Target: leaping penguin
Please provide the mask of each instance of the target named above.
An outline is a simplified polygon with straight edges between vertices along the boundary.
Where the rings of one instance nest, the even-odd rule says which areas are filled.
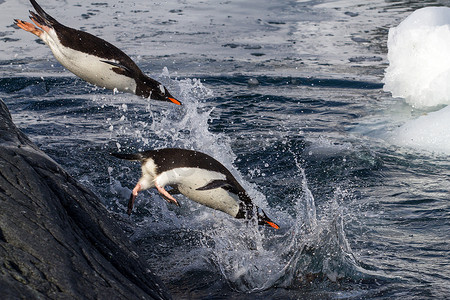
[[[79,77],[90,83],[100,87],[132,93],[146,98],[150,97],[151,99],[172,102],[178,105],[182,105],[179,101],[175,99],[163,85],[157,81],[145,75],[133,61],[133,60],[122,51],[108,42],[91,34],[62,25],[42,9],[35,0],[29,0],[38,14],[30,11],[30,18],[37,26],[36,28],[32,23],[15,19],[15,24],[24,30],[32,33],[37,36],[49,46],[55,57],[64,67]]]
[[[130,216],[135,199],[140,191],[155,187],[162,196],[169,202],[179,205],[176,199],[172,195],[180,193],[192,200],[209,207],[226,213],[236,218],[252,219],[255,209],[259,225],[266,225],[279,229],[278,225],[268,218],[262,209],[255,207],[247,193],[226,167],[209,155],[197,151],[175,148],[163,148],[165,149],[152,150],[130,154],[116,153],[110,153],[115,157],[127,160],[140,161],[142,165],[142,175],[132,192],[129,200],[127,212]],[[164,189],[165,186],[172,186],[170,193]]]

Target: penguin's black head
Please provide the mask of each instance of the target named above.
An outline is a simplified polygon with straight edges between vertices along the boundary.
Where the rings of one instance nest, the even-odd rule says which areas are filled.
[[[242,201],[240,204],[240,208],[238,213],[236,216],[236,218],[252,219],[255,213],[253,204],[249,203],[245,204]],[[256,210],[258,225],[263,225],[272,227],[279,230],[279,226],[269,218],[261,208],[257,207],[256,206]]]
[[[136,90],[136,95],[141,96],[155,100],[171,102],[181,106],[181,102],[176,99],[170,93],[162,84],[155,80],[143,74],[138,80],[136,80],[137,85]]]
[[[158,88],[151,91],[150,98],[156,100],[165,101],[174,103],[178,105],[181,105],[181,102],[180,102],[173,97],[167,89],[167,88],[160,84]]]

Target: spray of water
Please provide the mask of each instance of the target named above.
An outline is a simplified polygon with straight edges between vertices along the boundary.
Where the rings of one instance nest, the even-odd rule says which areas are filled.
[[[245,187],[258,206],[262,207],[275,220],[280,223],[282,229],[276,231],[271,228],[258,226],[252,222],[244,222],[203,207],[186,199],[182,199],[182,208],[176,212],[154,194],[151,198],[147,196],[141,196],[135,206],[146,207],[146,213],[136,221],[137,229],[133,238],[137,240],[149,234],[156,235],[166,232],[177,232],[178,238],[181,232],[187,237],[184,244],[170,247],[175,252],[184,251],[183,266],[177,272],[189,269],[186,265],[195,264],[215,268],[233,289],[244,292],[261,291],[275,286],[284,287],[291,287],[304,281],[319,276],[335,281],[357,271],[358,265],[346,240],[343,227],[342,212],[335,201],[325,218],[317,219],[314,198],[309,188],[304,170],[298,160],[296,154],[292,151],[297,170],[298,190],[294,213],[268,208],[263,194],[244,179],[232,164],[236,157],[231,148],[231,141],[225,135],[209,132],[208,125],[213,110],[202,100],[211,96],[211,92],[199,80],[187,79],[170,82],[177,85],[179,98],[184,103],[182,108],[166,108],[159,110],[147,107],[143,111],[118,104],[119,113],[117,120],[110,120],[112,129],[112,139],[120,139],[124,132],[133,133],[127,137],[135,142],[133,146],[138,150],[168,147],[179,147],[198,150],[209,154],[222,162]],[[121,181],[130,177],[125,169],[118,169],[118,178],[114,178],[115,171],[110,167],[111,189],[117,195],[123,198],[124,190]],[[180,266],[180,257],[167,255],[164,265]],[[192,236],[200,242],[191,244]],[[202,262],[192,256],[202,255]],[[138,170],[132,173],[135,183]],[[186,250],[191,257],[187,258]],[[173,270],[166,270],[172,274]]]

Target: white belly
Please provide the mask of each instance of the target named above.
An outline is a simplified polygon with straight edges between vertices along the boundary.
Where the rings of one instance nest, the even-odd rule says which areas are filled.
[[[136,83],[134,79],[123,75],[118,74],[112,71],[113,66],[103,62],[98,57],[91,55],[65,47],[58,40],[52,29],[49,33],[40,36],[51,49],[56,59],[67,69],[79,77],[88,82],[97,86],[109,89],[116,89],[125,92],[135,93],[136,89]]]
[[[201,204],[209,207],[214,209],[222,211],[234,217],[236,216],[239,210],[238,197],[235,195],[230,193],[222,188],[218,188],[210,190],[202,191],[198,191],[189,186],[183,185],[178,185],[178,188],[181,193],[190,199]]]
[[[178,168],[173,170],[163,173],[156,178],[157,183],[162,186],[169,185],[177,185],[180,192],[191,200],[214,209],[222,211],[234,217],[236,216],[239,210],[239,200],[237,196],[221,188],[200,191],[196,189],[202,187],[214,180],[224,180],[226,179],[225,175],[217,172],[209,171],[197,168]]]

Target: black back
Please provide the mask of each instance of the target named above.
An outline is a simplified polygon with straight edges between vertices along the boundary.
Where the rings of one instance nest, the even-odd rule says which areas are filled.
[[[228,169],[219,162],[210,156],[201,152],[186,149],[174,148],[162,148],[164,149],[150,150],[133,154],[111,153],[112,155],[122,159],[133,160],[138,160],[145,164],[146,160],[151,159],[154,161],[157,168],[156,172],[159,174],[173,169],[186,167],[191,168],[199,168],[224,174],[228,185],[221,187],[237,195],[246,205],[251,206],[252,202],[244,189],[234,177]]]
[[[68,27],[61,24],[42,9],[35,0],[29,0],[40,17],[38,21],[43,21],[48,26],[53,27],[62,45],[66,46],[81,52],[97,56],[106,60],[115,60],[126,67],[134,73],[134,77],[138,77],[141,74],[145,76],[131,58],[118,48],[106,41],[89,33]],[[33,16],[35,15],[31,12]]]
[[[62,45],[76,50],[85,53],[97,56],[105,60],[114,60],[116,64],[121,65],[125,68],[116,67],[111,69],[116,73],[130,77],[135,79],[136,83],[136,95],[146,98],[150,97],[155,100],[172,101],[168,98],[174,98],[167,89],[163,86],[164,92],[161,91],[159,82],[145,75],[130,57],[118,48],[106,41],[89,33],[68,27],[61,24],[42,9],[35,0],[30,0],[38,15],[30,11],[31,15],[39,22],[54,29]]]
[[[111,153],[111,155],[122,159],[140,161],[144,163],[149,159],[153,160],[157,168],[156,173],[158,174],[176,168],[188,167],[193,168],[200,168],[225,174],[227,184],[220,187],[237,195],[242,202],[239,205],[239,211],[235,218],[251,219],[256,214],[258,224],[263,225],[268,225],[274,227],[271,223],[278,227],[274,222],[270,220],[262,209],[254,206],[251,199],[247,194],[243,187],[236,180],[229,170],[218,161],[206,154],[197,151],[177,148],[163,148],[165,149],[150,150],[142,152],[128,154],[116,153]]]
[[[195,168],[199,168],[217,172],[224,174],[226,177],[226,181],[231,185],[222,187],[233,193],[238,195],[240,200],[251,205],[252,201],[244,189],[234,177],[229,170],[218,161],[210,156],[201,152],[186,149],[172,148],[165,148],[163,149],[151,150],[140,153],[145,159],[152,158],[157,166],[157,172],[160,173],[176,168],[188,167]]]

